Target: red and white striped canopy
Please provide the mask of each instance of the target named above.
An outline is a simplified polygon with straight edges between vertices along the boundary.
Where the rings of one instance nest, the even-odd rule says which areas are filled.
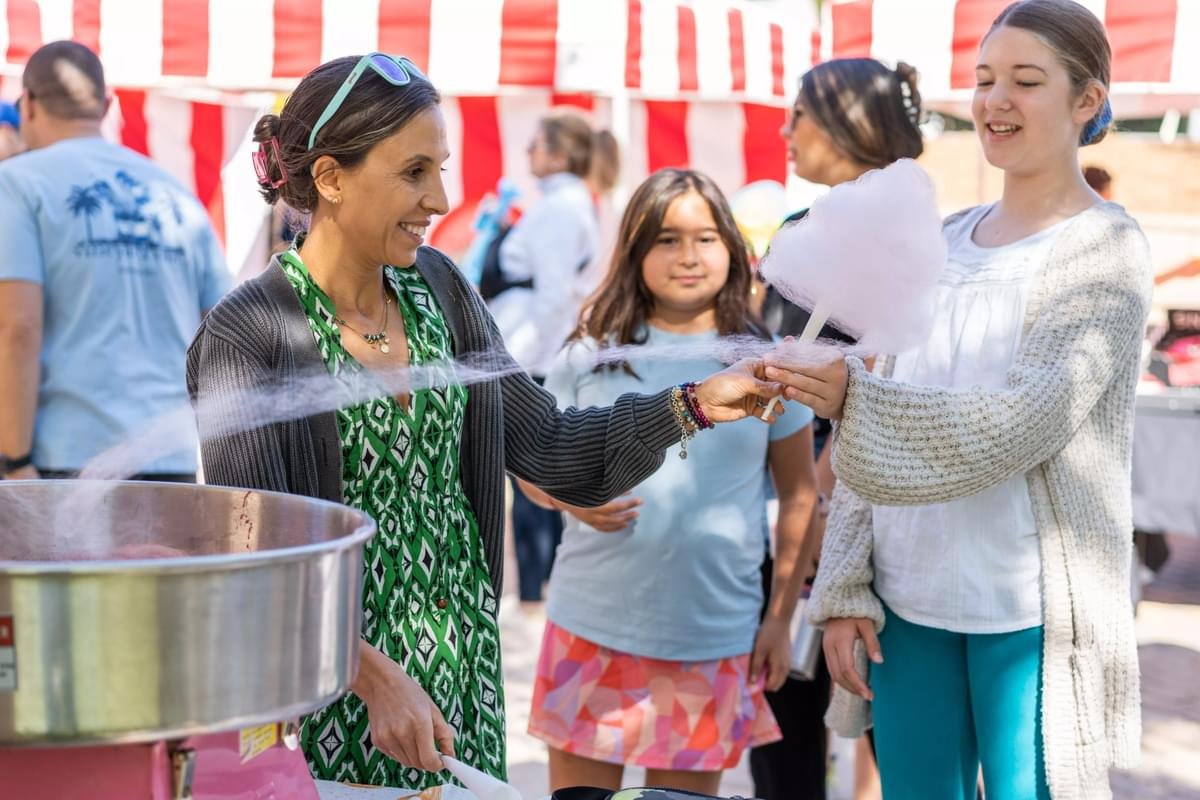
[[[889,63],[902,59],[919,68],[921,95],[928,103],[960,109],[970,99],[979,41],[1009,0],[834,0],[826,3],[823,21],[821,58],[872,56]],[[1200,106],[1200,0],[1078,0],[1104,22],[1113,52],[1112,99],[1117,116],[1155,115],[1170,107],[1182,110]]]
[[[788,112],[781,106],[732,101],[634,100],[622,106],[626,118],[617,120],[618,104],[609,98],[533,91],[515,95],[447,98],[442,104],[451,150],[445,181],[452,211],[434,234],[434,244],[453,251],[462,244],[463,226],[469,225],[475,204],[485,193],[493,191],[501,175],[514,180],[522,187],[524,202],[536,195],[529,172],[526,146],[536,131],[538,121],[553,105],[570,104],[581,108],[597,126],[619,130],[623,138],[623,171],[627,185],[633,188],[648,174],[668,166],[692,166],[709,174],[728,194],[751,182],[768,179],[783,182],[787,174],[786,153],[780,131]]]
[[[30,53],[44,42],[71,37],[97,50],[120,100],[111,125],[113,137],[158,161],[196,190],[224,235],[234,263],[255,235],[257,201],[245,149],[255,110],[239,106],[238,93],[262,89],[289,90],[310,68],[332,57],[375,50],[406,54],[424,69],[442,92],[453,156],[445,180],[453,209],[441,238],[465,231],[475,204],[504,175],[529,183],[524,150],[539,117],[555,104],[581,105],[599,126],[615,126],[625,145],[626,179],[633,184],[658,167],[689,164],[710,172],[728,192],[763,177],[783,181],[787,166],[778,133],[798,75],[813,63],[815,14],[772,11],[750,3],[680,2],[673,0],[0,0],[0,52],[7,77],[0,94],[15,95],[20,69]],[[612,96],[624,99],[614,120]]]
[[[738,2],[655,0],[0,0],[0,52],[9,68],[17,68],[42,42],[71,38],[89,45],[102,56],[112,85],[135,87],[194,85],[231,89],[286,89],[317,64],[334,57],[377,50],[407,55],[448,95],[494,94],[527,87],[605,94],[629,90],[641,96],[674,99],[682,97],[784,103],[793,90],[794,79],[813,62],[814,15]]]
[[[960,111],[970,94],[979,39],[1008,0],[831,0],[818,31],[808,0],[769,5],[711,0],[0,0],[0,95],[14,96],[24,60],[43,42],[72,37],[97,49],[120,101],[112,135],[154,158],[195,189],[226,236],[234,264],[258,234],[255,188],[249,167],[247,133],[257,113],[238,93],[288,89],[312,67],[332,57],[378,49],[407,55],[426,71],[447,98],[444,106],[453,154],[446,178],[453,211],[442,228],[464,230],[475,202],[503,176],[526,179],[525,147],[541,114],[561,102],[583,106],[599,125],[612,125],[625,144],[626,180],[631,185],[658,167],[687,164],[710,173],[727,192],[764,177],[783,181],[787,169],[778,133],[799,76],[820,58],[870,55],[889,62],[904,59],[921,70],[921,93],[929,104]],[[1119,116],[1200,106],[1200,53],[1185,33],[1200,33],[1200,0],[1081,0],[1105,22],[1114,51],[1114,104]]]

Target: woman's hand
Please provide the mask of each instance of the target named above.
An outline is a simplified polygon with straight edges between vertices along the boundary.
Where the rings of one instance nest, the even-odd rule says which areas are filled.
[[[730,422],[757,415],[770,399],[780,394],[783,389],[780,385],[763,379],[763,367],[761,361],[743,360],[709,377],[696,387],[696,397],[705,416],[713,423]],[[775,410],[767,421],[772,422],[783,413],[783,407],[777,404]]]
[[[352,689],[366,704],[372,743],[384,754],[403,765],[433,772],[445,769],[440,754],[454,756],[454,731],[446,722],[441,712],[425,691],[399,665],[377,650],[363,643],[361,647],[362,664]]]
[[[816,415],[831,420],[841,420],[843,413],[848,383],[848,370],[843,355],[824,365],[788,368],[786,364],[769,360],[765,370],[765,378],[781,383],[784,387],[784,395],[789,399],[797,401],[811,408]]]
[[[873,620],[865,618],[841,618],[828,620],[824,627],[823,647],[830,673],[834,681],[848,691],[869,701],[873,699],[873,694],[866,682],[866,676],[860,675],[855,665],[854,650],[856,641],[862,639],[866,648],[868,656],[875,664],[884,663]]]
[[[791,644],[788,620],[780,619],[768,615],[763,621],[757,633],[751,657],[750,674],[751,679],[757,678],[766,669],[765,690],[774,692],[783,686],[790,672],[791,666]]]
[[[561,503],[557,504],[562,510],[598,531],[609,533],[622,531],[639,516],[639,512],[635,509],[642,504],[642,500],[628,495],[622,497],[600,506],[591,508],[581,507]]]

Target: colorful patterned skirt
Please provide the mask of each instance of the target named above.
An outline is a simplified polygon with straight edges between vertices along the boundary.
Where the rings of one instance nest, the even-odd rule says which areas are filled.
[[[714,771],[735,767],[745,748],[780,740],[780,731],[764,696],[763,678],[749,679],[750,654],[703,662],[683,662],[641,657],[603,647],[547,622],[538,663],[528,732],[556,749],[593,760],[667,770]]]

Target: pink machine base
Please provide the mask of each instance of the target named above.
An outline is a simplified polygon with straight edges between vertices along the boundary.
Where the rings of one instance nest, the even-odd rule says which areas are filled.
[[[24,800],[60,800],[85,797],[89,800],[295,800],[320,800],[302,753],[279,742],[244,760],[238,731],[193,737],[179,742],[159,742],[142,744],[0,749],[0,781],[4,796]],[[192,753],[190,795],[176,792],[183,764],[188,761],[188,750]]]

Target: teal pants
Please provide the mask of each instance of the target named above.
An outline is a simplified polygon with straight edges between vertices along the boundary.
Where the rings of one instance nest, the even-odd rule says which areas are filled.
[[[886,625],[879,639],[885,663],[870,667],[876,752],[885,800],[975,800],[978,771],[982,765],[987,800],[1050,800],[1045,777],[1041,725],[1042,627],[1001,634],[960,634],[906,622],[886,608]]]

